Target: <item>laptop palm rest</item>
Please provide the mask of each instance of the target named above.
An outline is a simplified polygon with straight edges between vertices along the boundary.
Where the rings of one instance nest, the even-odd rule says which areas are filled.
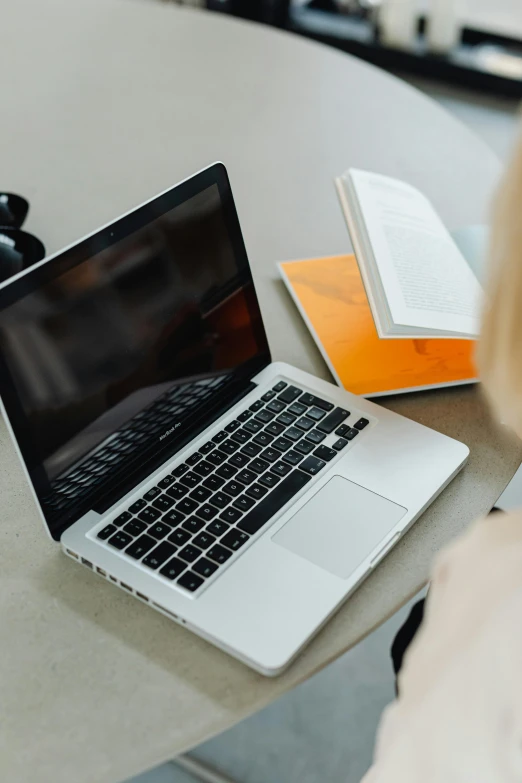
[[[314,495],[272,538],[274,542],[336,576],[346,579],[352,574],[406,513],[406,509],[340,476],[335,476]]]

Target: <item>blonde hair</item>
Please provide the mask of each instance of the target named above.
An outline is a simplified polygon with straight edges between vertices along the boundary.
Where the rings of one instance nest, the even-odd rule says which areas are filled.
[[[502,181],[495,201],[490,242],[488,279],[485,286],[486,298],[483,315],[482,332],[477,351],[477,361],[485,392],[497,416],[522,438],[522,135]]]

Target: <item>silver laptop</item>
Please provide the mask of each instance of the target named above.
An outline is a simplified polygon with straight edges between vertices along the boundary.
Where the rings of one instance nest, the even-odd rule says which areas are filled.
[[[0,286],[0,389],[3,411],[46,529],[68,557],[267,676],[280,673],[465,464],[468,447],[286,364],[272,361],[226,170],[217,163],[77,243]]]

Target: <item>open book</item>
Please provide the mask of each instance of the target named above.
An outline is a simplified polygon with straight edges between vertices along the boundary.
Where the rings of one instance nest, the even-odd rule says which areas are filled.
[[[399,180],[355,169],[351,169],[335,180],[377,331],[380,338],[473,338],[478,336],[482,289],[464,257],[428,199],[416,189]]]

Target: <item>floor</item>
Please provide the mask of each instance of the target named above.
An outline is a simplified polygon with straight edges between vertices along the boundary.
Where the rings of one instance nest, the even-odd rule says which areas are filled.
[[[327,669],[265,710],[214,740],[203,745],[194,752],[195,756],[213,765],[241,783],[358,783],[370,764],[376,728],[382,710],[393,697],[393,682],[388,652],[392,638],[410,608],[406,607],[370,637]],[[479,95],[415,79],[410,81],[430,95],[486,141],[502,159],[506,160],[516,134],[516,105],[511,101]],[[170,763],[138,777],[127,783],[194,783],[195,778]],[[499,503],[506,508],[522,504],[522,468]]]

